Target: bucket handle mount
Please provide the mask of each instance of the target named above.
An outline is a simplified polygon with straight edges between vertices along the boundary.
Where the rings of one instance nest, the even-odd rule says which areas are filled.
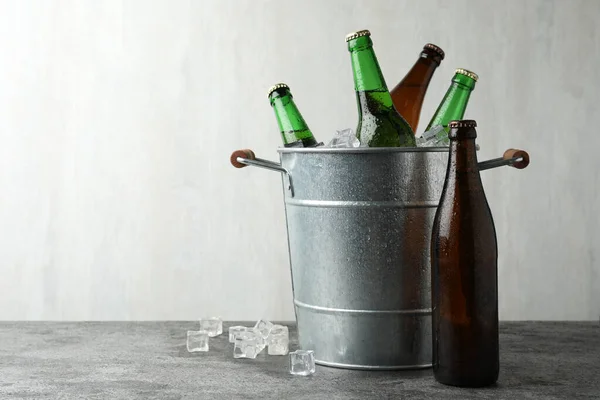
[[[294,193],[291,173],[279,163],[259,158],[257,158],[252,150],[248,149],[244,149],[240,150],[237,150],[232,153],[230,159],[232,165],[237,168],[242,168],[248,166],[248,165],[284,173],[287,175],[289,185],[288,186],[288,190],[290,190],[291,197],[294,197]]]

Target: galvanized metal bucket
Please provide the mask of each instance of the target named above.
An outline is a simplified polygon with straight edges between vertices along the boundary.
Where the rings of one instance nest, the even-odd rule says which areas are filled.
[[[259,159],[249,149],[232,153],[231,161],[234,166],[252,165],[282,172],[293,292],[300,348],[314,350],[317,364],[352,369],[413,369],[430,367],[432,362],[430,269],[429,250],[432,225],[445,178],[449,148],[279,148],[280,164]],[[485,169],[514,162],[517,158],[509,160],[500,158],[479,164]]]

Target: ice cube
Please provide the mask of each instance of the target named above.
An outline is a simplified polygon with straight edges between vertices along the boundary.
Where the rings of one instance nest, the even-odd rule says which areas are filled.
[[[268,348],[268,355],[284,355],[288,354],[289,348],[289,331],[287,326],[278,325],[274,325],[271,331],[267,340]]]
[[[222,320],[217,317],[211,317],[209,318],[200,318],[200,330],[204,330],[208,332],[209,337],[214,337],[219,335],[223,333]]]
[[[449,141],[447,138],[445,142],[444,141],[436,140],[435,138],[430,140],[423,139],[422,137],[417,137],[416,140],[417,147],[449,147]],[[476,151],[480,151],[480,146],[476,143],[475,145]]]
[[[209,349],[209,336],[207,331],[201,330],[199,331],[187,331],[187,344],[186,344],[188,352],[207,352]]]
[[[289,370],[292,375],[296,375],[305,376],[311,375],[315,372],[315,368],[314,353],[312,350],[298,350],[289,353],[290,357],[290,368]]]
[[[417,147],[449,147],[450,140],[449,139],[447,130],[441,125],[436,125],[429,130],[423,133],[421,137],[417,137],[416,140]],[[479,144],[475,144],[476,150],[477,151],[481,150]]]
[[[417,147],[449,147],[449,142],[447,130],[441,125],[435,125],[430,129],[422,134],[422,136],[416,139]]]
[[[297,141],[289,143],[284,146],[287,148],[303,148],[304,146],[302,140],[297,140]]]
[[[242,326],[233,326],[229,328],[229,342],[234,344],[235,338],[240,332],[243,332],[247,330],[249,328]]]
[[[443,137],[447,136],[447,132],[442,125],[436,125],[427,131],[423,133],[422,137],[426,140],[431,140],[434,138],[438,138],[442,139]]]
[[[264,339],[268,337],[273,325],[270,321],[260,319],[255,325],[254,328],[258,330]]]
[[[234,358],[249,358],[254,359],[259,354],[262,349],[261,344],[263,340],[256,332],[252,331],[244,331],[246,332],[241,332],[235,337],[234,344],[234,349],[233,354]]]
[[[347,128],[348,129],[338,130],[326,147],[337,148],[344,148],[359,147],[361,143],[354,133],[353,129]]]
[[[266,339],[263,335],[263,331],[262,333],[258,328],[247,328],[247,332],[251,332],[255,334],[258,339],[257,342],[258,349],[257,352],[260,353],[266,346]]]
[[[434,139],[429,140],[422,138],[424,137],[417,137],[416,140],[417,147],[445,147],[441,145]]]

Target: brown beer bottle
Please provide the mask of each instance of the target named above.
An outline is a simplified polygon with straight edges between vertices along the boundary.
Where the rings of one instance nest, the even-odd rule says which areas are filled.
[[[431,244],[433,367],[435,379],[443,384],[467,387],[478,387],[490,385],[496,382],[499,372],[498,295],[497,288],[497,244],[494,223],[484,191],[477,164],[477,155],[475,146],[476,122],[471,119],[449,122],[450,149],[446,177],[441,197],[434,220]]]
[[[411,69],[405,76],[390,92],[394,106],[400,114],[408,123],[416,134],[417,127],[424,98],[432,77],[436,69],[444,58],[444,51],[434,44],[428,43],[423,48],[418,59]]]

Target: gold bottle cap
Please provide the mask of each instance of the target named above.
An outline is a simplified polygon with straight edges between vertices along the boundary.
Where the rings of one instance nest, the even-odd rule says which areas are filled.
[[[449,128],[473,128],[477,127],[476,121],[474,120],[453,120],[448,123]]]
[[[479,80],[478,79],[478,75],[477,74],[473,72],[462,68],[459,68],[455,70],[455,74],[461,74],[466,76],[469,77],[475,81]]]
[[[289,86],[287,84],[283,83],[278,83],[269,88],[268,93],[268,98],[271,94],[271,93],[278,89],[285,88],[289,90]]]
[[[439,54],[442,59],[444,59],[445,55],[445,53],[441,48],[436,45],[431,43],[427,43],[424,47],[425,48],[430,49]]]
[[[347,34],[345,38],[346,42],[355,39],[359,37],[366,36],[370,36],[370,31],[368,30],[361,30],[359,31],[358,31]]]

